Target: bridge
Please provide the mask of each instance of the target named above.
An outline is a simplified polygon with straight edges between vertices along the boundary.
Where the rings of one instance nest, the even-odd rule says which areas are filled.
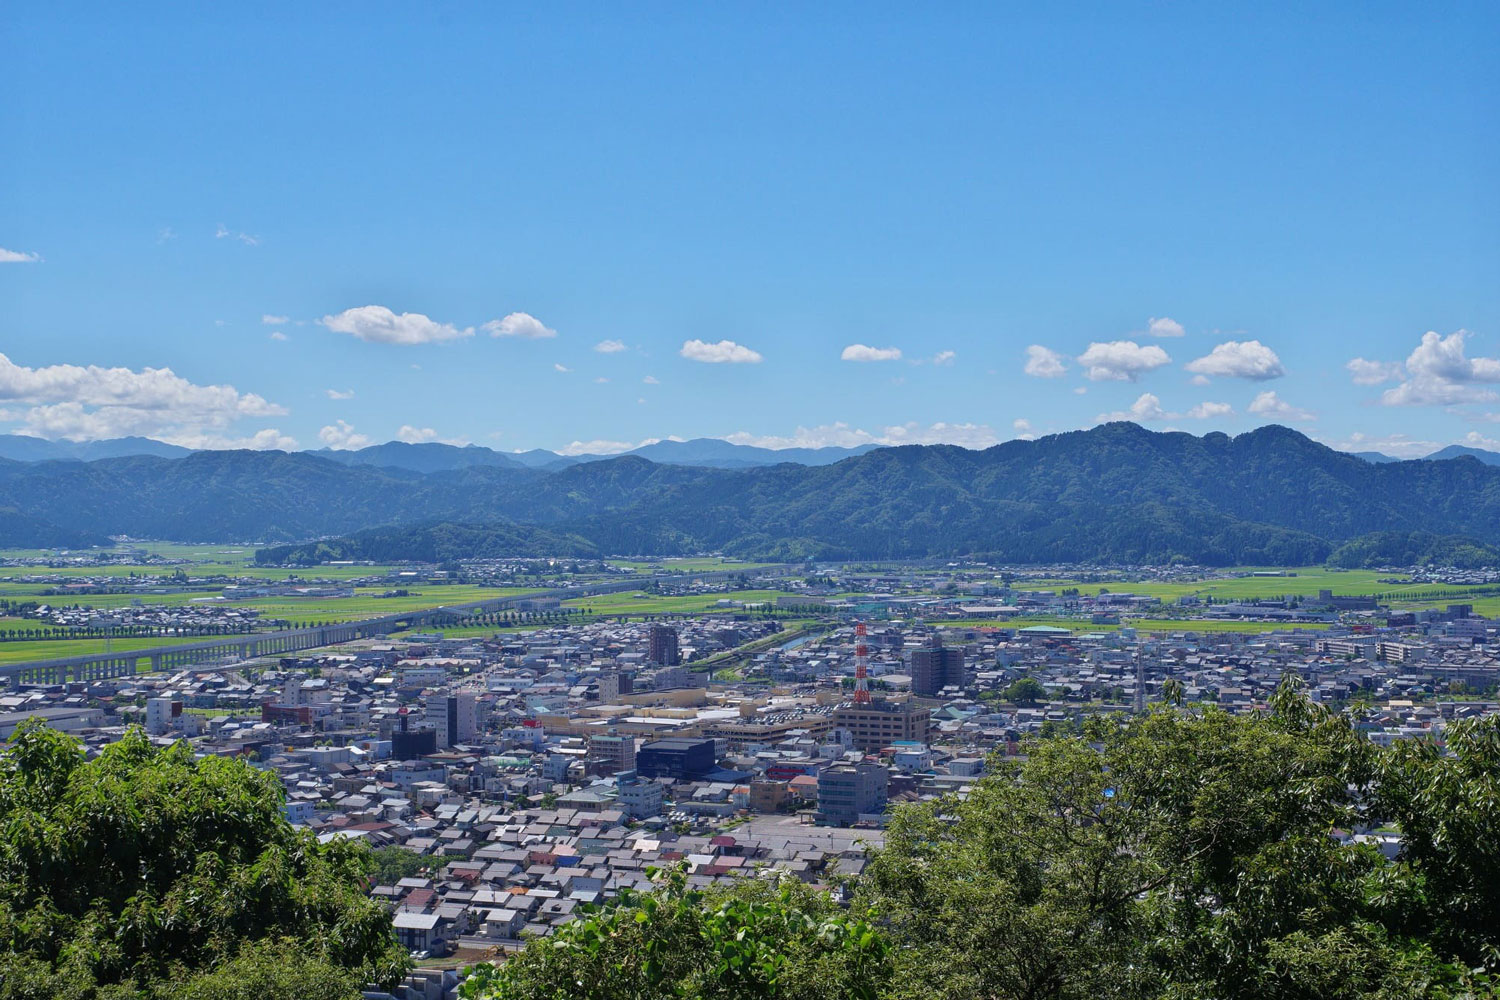
[[[58,684],[134,676],[142,660],[149,660],[149,671],[173,670],[187,667],[227,665],[259,657],[293,653],[402,631],[428,624],[448,624],[472,615],[509,609],[519,603],[544,598],[572,599],[635,590],[654,582],[711,581],[736,578],[742,575],[783,576],[802,568],[798,565],[786,564],[747,570],[733,570],[675,576],[659,575],[566,588],[554,588],[316,627],[225,637],[199,642],[187,642],[127,651],[101,652],[0,666],[0,686],[18,687],[23,684]]]

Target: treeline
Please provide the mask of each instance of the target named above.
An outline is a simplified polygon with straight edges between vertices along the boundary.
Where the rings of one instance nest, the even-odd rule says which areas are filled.
[[[1326,561],[1329,566],[1350,569],[1389,566],[1447,566],[1468,569],[1500,565],[1500,551],[1471,537],[1455,535],[1441,535],[1426,531],[1385,531],[1372,533],[1346,542],[1331,553]]]

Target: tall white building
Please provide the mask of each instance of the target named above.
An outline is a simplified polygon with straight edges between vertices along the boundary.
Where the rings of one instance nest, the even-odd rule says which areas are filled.
[[[479,718],[479,706],[476,696],[472,692],[454,695],[441,695],[430,697],[426,705],[426,719],[436,732],[436,741],[439,748],[449,748],[455,745],[472,742],[480,731]]]
[[[174,716],[174,700],[169,698],[149,698],[146,705],[146,729],[149,735],[164,735],[170,731]]]

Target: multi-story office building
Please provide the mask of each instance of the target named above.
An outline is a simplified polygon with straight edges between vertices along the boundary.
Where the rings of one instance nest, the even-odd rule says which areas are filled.
[[[436,732],[436,741],[440,749],[447,749],[456,745],[471,742],[479,733],[478,704],[475,695],[467,693],[452,695],[440,695],[429,698],[426,707],[426,720]]]
[[[865,704],[847,702],[835,708],[832,715],[833,726],[847,730],[852,735],[856,748],[866,752],[878,750],[895,742],[927,743],[931,715],[930,710],[916,706],[911,700],[891,700],[877,699]]]
[[[818,804],[816,819],[819,824],[845,826],[854,825],[862,815],[878,814],[884,811],[887,801],[889,774],[883,765],[872,763],[834,765],[823,770],[818,775]]]
[[[592,774],[609,776],[628,771],[634,771],[636,767],[635,737],[630,735],[607,735],[602,734],[588,736],[587,770]]]
[[[702,778],[716,768],[715,741],[710,739],[663,739],[643,745],[636,754],[636,770],[642,777],[687,780]]]

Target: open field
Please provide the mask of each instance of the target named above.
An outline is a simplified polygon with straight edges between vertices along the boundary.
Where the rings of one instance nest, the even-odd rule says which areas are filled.
[[[56,640],[28,640],[0,642],[0,665],[61,658],[103,652],[105,648],[105,639],[60,639]],[[173,638],[149,637],[145,638],[116,638],[111,641],[110,650],[116,652],[124,652],[183,643],[203,642],[215,637],[189,637]]]
[[[1212,597],[1216,600],[1271,598],[1285,596],[1316,596],[1321,589],[1328,589],[1338,596],[1363,595],[1380,595],[1398,599],[1403,594],[1422,594],[1418,603],[1431,604],[1460,599],[1475,588],[1432,584],[1396,585],[1378,583],[1379,574],[1372,570],[1333,571],[1323,567],[1299,567],[1286,570],[1298,575],[1285,577],[1253,577],[1175,582],[1084,583],[1063,578],[1021,581],[1014,585],[1021,589],[1043,589],[1058,590],[1075,586],[1084,595],[1095,595],[1102,589],[1118,593],[1135,593],[1173,600],[1183,596]],[[1240,568],[1244,572],[1267,567]]]
[[[778,597],[787,596],[785,592],[772,590],[745,590],[736,592],[681,596],[655,596],[645,592],[626,592],[573,599],[563,602],[566,607],[587,608],[599,616],[664,614],[671,613],[699,613],[717,611],[735,612],[740,609],[732,607],[719,608],[718,601],[724,599],[751,604],[775,602]]]
[[[1076,633],[1107,632],[1116,631],[1123,627],[1130,627],[1142,632],[1229,632],[1255,634],[1281,630],[1322,630],[1329,626],[1312,623],[1238,622],[1234,621],[1127,618],[1120,624],[1094,624],[1075,618],[1038,616],[999,620],[933,621],[938,627],[1019,628],[1042,626],[1064,628]]]

